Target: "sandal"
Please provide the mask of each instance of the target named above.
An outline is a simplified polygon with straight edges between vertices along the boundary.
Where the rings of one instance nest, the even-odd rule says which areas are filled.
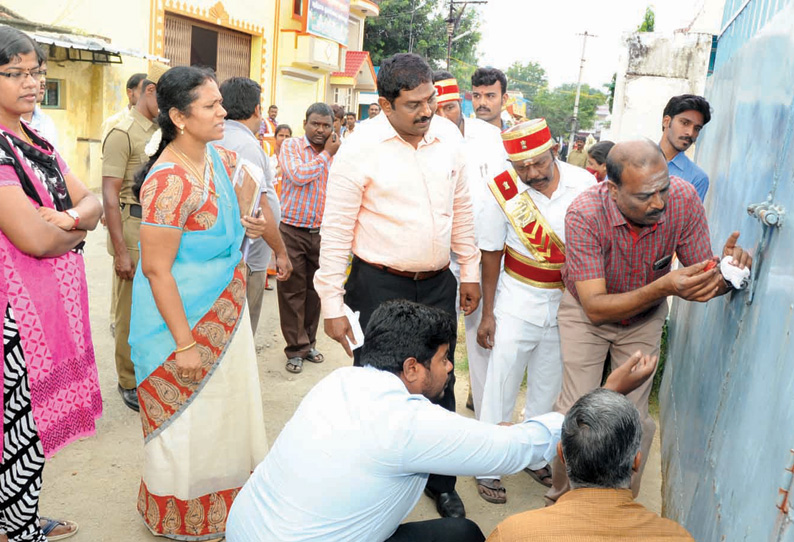
[[[506,493],[506,488],[502,485],[500,480],[496,479],[476,479],[478,492],[481,498],[490,503],[497,504],[503,504],[507,502]]]
[[[552,487],[552,474],[550,468],[546,466],[540,469],[536,470],[532,470],[527,467],[523,470],[526,472],[536,481],[546,487]]]
[[[299,357],[292,357],[287,360],[286,365],[286,370],[292,373],[298,374],[302,372],[303,364],[303,358]]]
[[[76,534],[79,528],[78,524],[75,522],[67,520],[56,520],[45,517],[40,517],[40,527],[43,533],[47,538],[49,542],[54,542],[68,538]],[[61,526],[70,528],[69,532],[57,535],[50,535],[54,530]]]
[[[324,355],[315,349],[311,349],[304,358],[306,360],[313,363],[320,363],[324,362]]]

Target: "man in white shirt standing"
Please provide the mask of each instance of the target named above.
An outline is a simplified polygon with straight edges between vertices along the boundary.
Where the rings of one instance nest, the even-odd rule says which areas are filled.
[[[423,58],[415,54],[399,53],[382,61],[378,77],[378,91],[382,114],[359,125],[338,152],[329,174],[325,212],[322,223],[319,268],[313,281],[321,302],[326,334],[339,342],[354,359],[354,364],[361,365],[359,350],[353,355],[346,337],[354,338],[343,305],[360,313],[360,324],[364,329],[372,313],[384,300],[405,299],[440,308],[455,316],[457,306],[466,314],[473,312],[480,301],[479,252],[475,242],[473,213],[466,177],[463,140],[459,130],[447,120],[436,116],[436,91],[432,82],[432,70]],[[447,517],[465,517],[465,507],[455,489],[455,477],[432,475],[426,489],[441,515]],[[453,372],[441,405],[455,411]],[[455,253],[460,267],[460,287],[450,269],[450,252]],[[351,251],[354,255],[348,278],[346,273]],[[454,338],[450,358],[454,359]]]
[[[499,128],[480,119],[464,117],[461,106],[462,100],[457,80],[449,71],[437,70],[433,75],[437,96],[437,115],[446,118],[458,127],[465,140],[465,166],[474,215],[475,241],[479,241],[479,231],[482,227],[482,210],[487,201],[492,198],[487,186],[494,176],[507,167],[507,156],[503,147]],[[490,351],[477,344],[477,333],[482,314],[481,304],[472,314],[465,316],[466,343],[470,380],[470,396],[475,417],[479,417]],[[451,254],[451,268],[459,282],[460,269],[455,256]]]
[[[479,528],[468,519],[450,517],[401,525],[420,498],[430,472],[457,475],[513,473],[526,466],[544,465],[555,453],[564,416],[551,412],[512,426],[496,426],[460,416],[432,403],[440,399],[453,366],[448,358],[449,345],[455,334],[453,316],[447,311],[401,300],[386,302],[373,312],[365,335],[362,356],[365,366],[338,369],[317,384],[304,398],[291,420],[286,424],[269,453],[239,493],[231,509],[226,532],[228,542],[350,542],[355,541],[380,542],[480,542],[485,539]],[[630,368],[623,367],[611,374],[605,387],[627,394],[647,379],[655,368],[655,360],[636,354]]]
[[[595,183],[594,177],[585,170],[555,160],[555,145],[544,119],[533,119],[501,133],[511,166],[488,183],[492,195],[483,208],[479,243],[482,253],[483,314],[478,334],[479,345],[492,350],[487,373],[480,420],[494,424],[511,421],[521,383],[526,372],[527,386],[524,418],[528,419],[551,409],[560,390],[562,379],[562,366],[557,318],[557,312],[563,289],[561,270],[565,260],[565,239],[564,222],[567,208],[579,194]],[[486,501],[499,504],[506,502],[506,492],[499,479],[490,476],[478,478],[478,492]],[[552,474],[546,465],[529,473],[540,483],[550,486]]]

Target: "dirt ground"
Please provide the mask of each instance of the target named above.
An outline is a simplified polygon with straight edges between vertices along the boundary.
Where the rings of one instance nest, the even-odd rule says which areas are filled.
[[[81,527],[74,542],[111,542],[156,540],[145,527],[135,508],[142,464],[143,439],[139,416],[124,406],[117,392],[112,339],[109,332],[109,317],[112,261],[105,249],[105,232],[100,229],[88,236],[85,255],[90,295],[91,322],[104,404],[104,414],[98,423],[95,437],[75,443],[58,453],[45,467],[40,513],[47,516],[77,521]],[[320,332],[318,348],[325,353],[326,361],[322,365],[306,364],[303,373],[295,376],[284,369],[283,340],[280,333],[275,291],[267,291],[256,339],[268,439],[272,443],[310,388],[333,370],[351,363],[340,346]],[[522,472],[504,479],[509,494],[506,505],[492,505],[479,498],[473,478],[459,478],[457,488],[466,506],[467,516],[477,522],[487,536],[501,520],[512,514],[543,506],[544,488]],[[661,508],[661,479],[658,431],[645,473],[639,501],[657,513]],[[431,499],[423,497],[410,516],[410,520],[432,519],[438,517]],[[472,417],[464,405],[468,388],[468,375],[458,373],[456,390],[459,413]],[[321,490],[307,488],[313,498],[322,498]]]

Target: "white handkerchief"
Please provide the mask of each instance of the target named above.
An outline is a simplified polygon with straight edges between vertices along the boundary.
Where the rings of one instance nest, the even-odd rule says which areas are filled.
[[[735,289],[744,289],[749,284],[750,270],[749,268],[742,269],[731,264],[732,256],[725,256],[720,263],[720,270],[725,280],[731,283]]]
[[[352,350],[359,348],[364,344],[364,334],[359,321],[359,317],[360,313],[357,311],[353,313],[352,309],[345,304],[343,308],[346,316],[351,326],[353,333],[354,341],[350,341],[348,337],[348,341]]]

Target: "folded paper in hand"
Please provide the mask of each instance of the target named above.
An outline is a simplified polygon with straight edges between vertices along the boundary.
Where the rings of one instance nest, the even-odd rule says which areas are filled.
[[[353,312],[351,308],[346,305],[343,306],[344,312],[350,324],[353,333],[354,339],[352,342],[348,337],[347,339],[352,351],[363,346],[364,340],[364,334],[359,321],[359,317],[360,313],[357,311]]]
[[[235,170],[233,177],[233,185],[239,206],[241,217],[246,216],[253,216],[255,210],[259,202],[261,189],[261,184],[264,178],[264,173],[261,168],[252,162],[244,159],[240,159]]]

